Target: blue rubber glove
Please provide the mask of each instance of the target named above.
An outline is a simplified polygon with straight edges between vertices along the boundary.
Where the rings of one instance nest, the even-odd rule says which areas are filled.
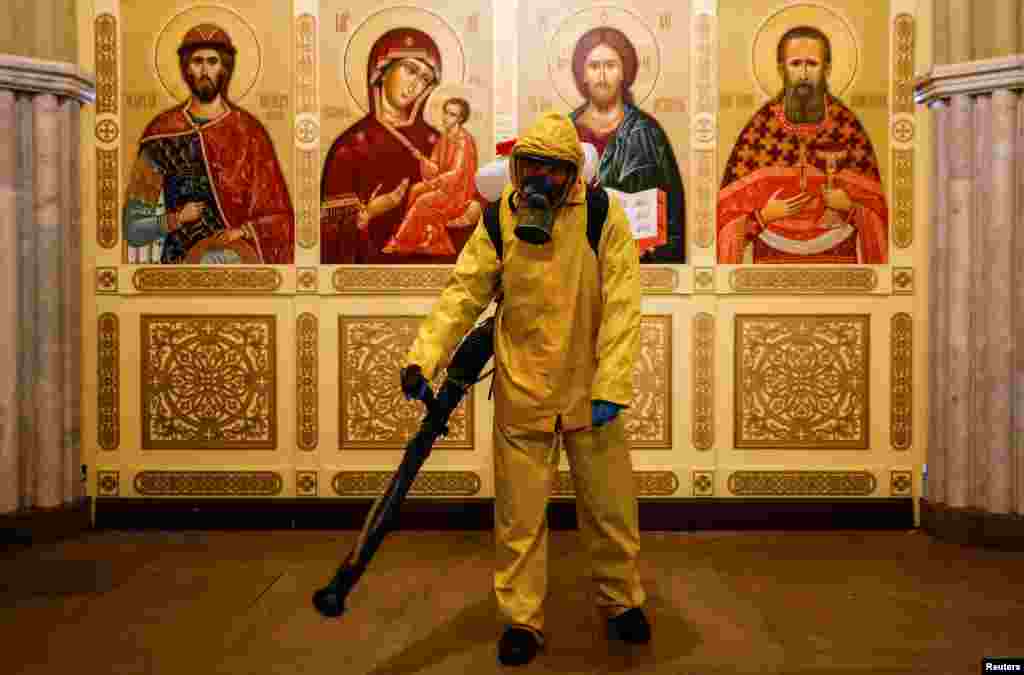
[[[428,387],[428,382],[422,373],[421,367],[416,364],[412,364],[401,370],[400,376],[401,388],[407,400],[424,400]]]
[[[599,427],[614,420],[624,406],[614,403],[602,400],[592,400],[592,426]]]

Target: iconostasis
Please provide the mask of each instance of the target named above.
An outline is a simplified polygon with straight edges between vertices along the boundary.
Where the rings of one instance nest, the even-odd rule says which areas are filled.
[[[375,3],[368,0],[236,0],[226,3],[95,0],[80,5],[81,62],[97,79],[97,103],[83,114],[82,164],[85,243],[84,446],[91,495],[105,497],[368,497],[382,491],[423,415],[422,404],[404,401],[398,386],[398,368],[486,205],[473,176],[496,156],[495,143],[524,132],[541,112],[564,112],[598,153],[595,179],[623,200],[654,198],[664,216],[653,232],[636,230],[644,296],[641,350],[627,423],[640,498],[775,497],[907,497],[919,493],[924,448],[928,179],[930,126],[911,98],[915,63],[927,62],[929,9],[909,0],[617,2],[613,4],[548,0]],[[483,384],[465,398],[409,494],[414,498],[492,497],[491,404]],[[553,496],[570,497],[572,486],[564,458]]]

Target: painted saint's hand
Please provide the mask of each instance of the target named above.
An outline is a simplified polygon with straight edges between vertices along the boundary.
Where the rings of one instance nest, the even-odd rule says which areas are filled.
[[[768,203],[760,209],[760,214],[762,221],[766,224],[784,218],[792,216],[798,213],[812,200],[812,196],[806,192],[802,192],[796,196],[786,199],[779,199],[778,196],[785,188],[779,188],[769,199]]]
[[[823,193],[826,206],[831,209],[843,213],[848,213],[853,207],[853,202],[846,191],[838,188],[835,188],[831,190],[827,190]]]
[[[225,245],[243,238],[244,236],[244,231],[236,228],[231,228],[224,231],[217,235],[217,241],[220,243]]]
[[[197,221],[201,218],[205,208],[205,204],[201,202],[197,202],[193,201],[188,203],[177,212],[177,224],[188,224]]]

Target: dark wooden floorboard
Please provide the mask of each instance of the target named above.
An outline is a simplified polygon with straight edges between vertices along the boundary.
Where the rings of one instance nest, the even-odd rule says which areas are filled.
[[[390,534],[348,601],[348,612],[338,620],[323,619],[309,601],[355,542],[356,531],[231,531],[227,532],[100,531],[81,538],[23,550],[0,558],[0,635],[4,636],[5,673],[209,673],[386,675],[488,673],[642,673],[664,675],[732,673],[977,673],[982,656],[1024,656],[1024,582],[1024,553],[994,551],[941,542],[919,532],[643,532],[641,566],[654,638],[650,646],[629,649],[608,643],[592,603],[587,561],[575,531],[551,532],[546,650],[528,668],[504,669],[497,665],[495,644],[501,630],[492,591],[494,536],[482,531],[406,531]],[[53,580],[64,567],[73,578],[62,585]],[[100,570],[91,588],[89,570]]]

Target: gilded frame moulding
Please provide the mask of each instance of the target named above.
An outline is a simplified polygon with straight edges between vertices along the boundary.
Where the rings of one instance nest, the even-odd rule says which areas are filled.
[[[788,266],[757,266],[732,269],[729,274],[730,287],[734,293],[763,294],[870,294],[877,290],[880,276],[875,269],[868,267],[810,267]]]
[[[623,413],[630,446],[634,449],[655,450],[672,450],[672,417],[673,403],[671,382],[672,378],[672,315],[642,315],[641,320],[641,339],[640,356],[634,368],[634,393],[630,408]],[[640,417],[634,417],[632,410],[640,411]]]
[[[892,448],[905,451],[911,447],[913,434],[913,320],[909,313],[897,313],[891,317],[890,352],[890,382],[891,390],[890,433]]]
[[[893,18],[891,33],[893,42],[892,51],[894,56],[892,64],[893,98],[891,129],[893,180],[893,193],[892,241],[897,248],[909,248],[914,241],[914,177],[915,151],[913,144],[915,133],[914,71],[915,65],[915,18],[909,13],[900,13]]]
[[[912,496],[913,486],[913,470],[890,470],[890,480],[889,495],[895,497],[905,497]]]
[[[796,448],[821,450],[868,449],[870,444],[870,314],[736,314],[734,324],[734,447],[754,449]]]
[[[702,312],[695,315],[693,319],[692,348],[691,360],[693,373],[692,416],[692,443],[699,450],[710,450],[714,441],[714,429],[715,407],[714,399],[715,337],[715,317],[711,314]]]
[[[96,267],[95,280],[96,293],[103,294],[116,294],[118,291],[118,268],[114,267]]]
[[[715,470],[695,470],[691,472],[692,482],[692,495],[695,497],[713,497],[715,493]]]
[[[115,450],[119,447],[120,433],[120,361],[119,320],[117,315],[112,313],[102,313],[97,320],[98,347],[97,372],[97,435],[99,447],[105,450]]]
[[[140,495],[151,496],[277,496],[281,494],[284,484],[282,476],[277,471],[167,471],[145,470],[136,474],[133,481],[135,492]]]
[[[296,334],[297,394],[297,445],[302,450],[314,450],[318,444],[318,419],[319,415],[318,400],[319,391],[318,382],[318,317],[311,313],[301,313],[297,318]]]
[[[318,472],[315,470],[302,470],[300,469],[295,471],[295,495],[298,497],[318,497]]]
[[[730,493],[739,496],[843,496],[855,497],[870,496],[876,492],[879,480],[872,472],[864,470],[826,470],[818,471],[796,470],[738,470],[730,473],[727,482]]]
[[[96,242],[102,249],[113,249],[119,243],[119,212],[117,202],[120,191],[119,103],[120,95],[119,62],[119,29],[117,17],[110,13],[100,13],[94,17],[94,56],[96,71],[96,124],[95,133],[98,143],[96,149]]]
[[[96,472],[96,493],[98,497],[116,497],[120,496],[120,479],[119,481],[120,471],[115,471],[101,470]]]
[[[678,491],[680,484],[677,474],[672,471],[633,471],[636,494],[643,496],[672,496]],[[551,493],[552,497],[564,497],[576,495],[570,471],[557,471]]]
[[[320,221],[319,193],[318,189],[320,156],[319,149],[320,138],[318,82],[318,32],[317,17],[306,12],[295,17],[295,86],[296,196],[296,241],[299,246],[306,249],[314,248],[318,242]]]
[[[283,282],[283,275],[278,269],[268,267],[181,267],[162,266],[137,269],[133,272],[132,279],[134,289],[142,293],[170,293],[195,294],[220,293],[235,294],[268,293],[280,290]]]
[[[476,472],[468,471],[425,471],[421,470],[414,479],[409,491],[408,495],[454,496],[471,496],[479,493],[482,485],[482,480]],[[383,493],[395,472],[391,471],[338,471],[332,479],[331,486],[336,495],[343,497],[366,496],[376,496]]]
[[[893,295],[913,295],[915,291],[914,278],[914,268],[910,267],[894,267],[892,276],[893,290]]]

